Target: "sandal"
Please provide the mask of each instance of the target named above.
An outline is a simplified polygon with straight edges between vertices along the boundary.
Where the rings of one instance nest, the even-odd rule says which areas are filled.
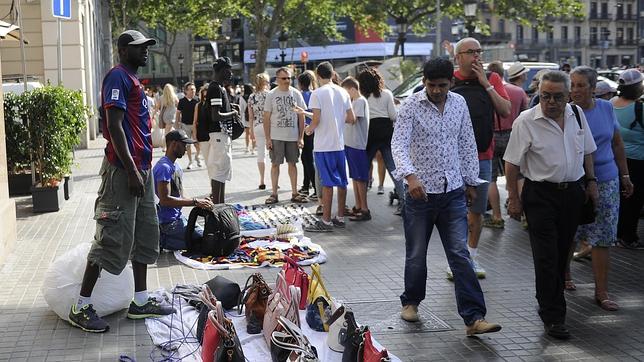
[[[576,286],[573,280],[565,280],[565,290],[571,291],[575,291],[576,290]]]
[[[617,311],[619,308],[618,304],[614,301],[609,299],[607,295],[606,299],[601,299],[597,296],[595,296],[595,302],[603,309],[607,311]]]
[[[291,199],[290,201],[294,203],[307,203],[308,201],[308,200],[305,195],[298,194],[294,194]]]
[[[272,204],[276,204],[278,202],[278,198],[277,195],[271,195],[266,199],[265,204],[269,205]]]
[[[355,206],[350,209],[347,207],[345,207],[344,214],[344,216],[352,216],[356,215],[362,211]]]
[[[366,221],[371,220],[371,217],[370,210],[362,211],[361,209],[359,212],[355,213],[354,214],[354,215],[349,217],[349,220],[352,221]]]
[[[260,184],[258,187],[259,190],[264,190],[266,189],[266,185],[264,184]]]
[[[592,247],[590,246],[586,246],[588,247],[582,247],[578,252],[574,252],[573,256],[573,260],[578,261],[584,258],[590,260],[591,258]]]

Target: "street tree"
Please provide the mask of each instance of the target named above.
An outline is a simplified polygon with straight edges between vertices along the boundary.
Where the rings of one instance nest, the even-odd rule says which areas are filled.
[[[340,0],[254,0],[239,3],[239,14],[245,17],[248,21],[256,40],[255,67],[255,74],[263,72],[266,67],[267,53],[271,40],[279,35],[280,31],[287,31],[289,35],[289,43],[293,44],[297,39],[303,39],[324,43],[334,39],[340,39],[341,37],[336,28],[336,20],[346,13],[349,7]]]
[[[436,12],[437,8],[437,0],[357,0],[351,4],[356,14],[353,18],[358,25],[375,30],[378,34],[383,35],[390,31],[387,23],[387,19],[393,19],[395,23],[407,23],[413,33],[421,35],[426,33],[432,27],[436,26],[437,20]],[[582,3],[578,0],[483,0],[478,2],[478,7],[486,6],[490,13],[526,25],[534,25],[543,30],[549,29],[552,19],[559,17],[581,17]],[[463,0],[439,0],[441,15],[454,19],[465,18]],[[397,38],[394,55],[398,55],[399,43],[401,39]],[[484,32],[490,30],[483,24],[478,24]]]

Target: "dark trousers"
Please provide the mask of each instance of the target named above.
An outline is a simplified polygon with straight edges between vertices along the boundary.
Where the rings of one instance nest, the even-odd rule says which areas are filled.
[[[302,162],[304,175],[303,180],[303,187],[308,189],[309,187],[316,189],[315,182],[315,171],[314,164],[313,149],[314,135],[304,135],[304,146],[302,150],[301,159]]]
[[[568,255],[580,218],[582,206],[585,198],[585,194],[580,182],[571,183],[564,189],[554,184],[543,182],[533,182],[526,179],[522,194],[523,206],[527,220],[530,240],[533,256],[536,285],[536,296],[539,306],[539,314],[544,324],[565,323],[566,305],[564,294],[564,275]]]
[[[634,191],[632,196],[628,198],[621,197],[617,236],[619,238],[630,243],[638,241],[637,229],[641,210],[644,205],[644,160],[627,159],[628,169],[631,181],[634,186]]]

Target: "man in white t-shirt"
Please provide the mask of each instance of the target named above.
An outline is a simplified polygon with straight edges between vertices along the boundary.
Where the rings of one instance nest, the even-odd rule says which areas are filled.
[[[291,202],[306,203],[308,199],[297,192],[297,169],[296,164],[299,157],[299,149],[303,147],[304,123],[304,116],[299,114],[295,111],[295,107],[306,108],[303,97],[298,90],[290,86],[291,80],[291,74],[288,68],[283,67],[276,71],[276,81],[278,86],[267,94],[264,105],[264,127],[266,142],[272,164],[271,169],[272,193],[266,201],[265,204],[273,204],[279,202],[277,193],[280,169],[285,159],[288,164],[288,172],[291,183],[291,189],[292,195]]]
[[[317,223],[306,228],[306,231],[317,232],[327,232],[332,231],[334,226],[341,228],[345,227],[344,216],[344,211],[346,204],[346,188],[348,183],[346,172],[346,163],[344,151],[344,140],[343,135],[345,122],[352,124],[356,121],[349,95],[345,90],[330,81],[334,73],[332,65],[328,62],[324,62],[317,66],[316,73],[321,86],[312,93],[309,103],[309,108],[313,110],[313,115],[311,125],[307,126],[305,131],[307,135],[316,134],[314,141],[314,153],[315,163],[321,179],[323,200],[323,217]],[[333,199],[333,186],[338,188],[337,216],[331,219],[331,211]]]

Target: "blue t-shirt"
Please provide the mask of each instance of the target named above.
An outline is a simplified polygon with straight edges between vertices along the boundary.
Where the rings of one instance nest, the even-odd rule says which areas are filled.
[[[308,108],[310,98],[312,93],[310,90],[304,90],[306,91],[301,91],[304,101]],[[305,125],[309,126],[312,120],[310,119],[312,118],[307,117],[305,117]],[[307,109],[307,111],[310,111],[310,109]]]
[[[635,104],[632,103],[624,107],[615,107],[615,112],[618,119],[620,133],[624,142],[624,146],[626,158],[637,160],[644,160],[644,129],[640,124],[636,123],[632,129],[631,125],[635,120]]]
[[[170,196],[180,197],[183,193],[182,184],[182,179],[183,173],[181,168],[178,164],[174,163],[165,156],[162,156],[153,168],[154,183],[155,189],[155,195],[159,196],[157,185],[158,182],[166,182],[170,183]],[[181,208],[166,207],[159,205],[158,210],[158,215],[159,223],[162,224],[168,223],[176,220],[181,217]]]
[[[595,99],[595,105],[592,109],[584,110],[585,115],[596,145],[597,149],[593,154],[594,172],[599,182],[603,182],[612,180],[618,177],[618,170],[612,148],[612,142],[614,134],[619,128],[616,116],[611,103],[602,99]]]
[[[115,107],[124,111],[124,118],[122,124],[126,140],[126,144],[138,170],[149,170],[152,158],[151,120],[148,108],[148,100],[143,88],[134,72],[119,64],[111,69],[104,78],[102,86],[102,106],[105,113],[110,108]],[[109,162],[118,167],[124,167],[114,150],[109,129],[105,126],[103,130],[103,136],[108,141],[105,152]]]

